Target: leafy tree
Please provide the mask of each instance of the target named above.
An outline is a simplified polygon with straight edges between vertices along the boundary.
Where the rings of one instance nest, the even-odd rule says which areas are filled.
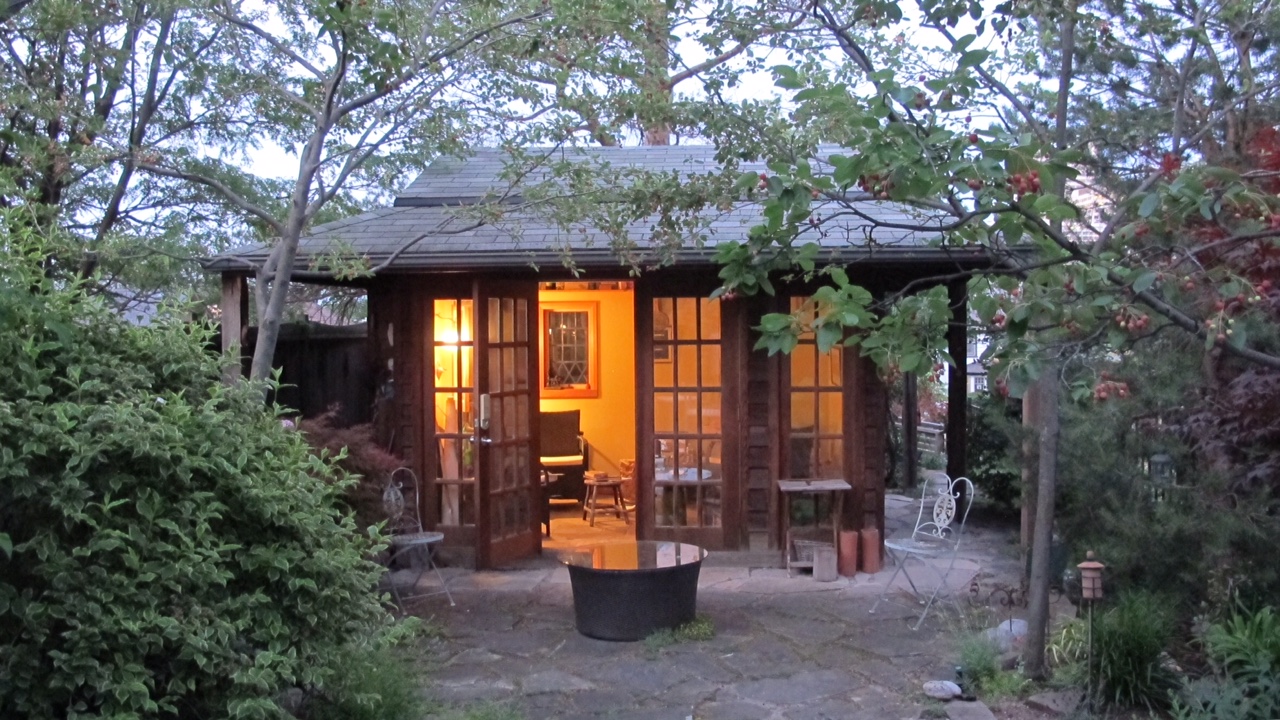
[[[0,207],[24,209],[6,216],[7,220],[43,230],[60,244],[46,244],[48,272],[88,278],[101,268],[95,284],[124,310],[136,303],[153,304],[161,293],[189,295],[202,281],[190,259],[227,245],[239,225],[207,197],[180,184],[137,174],[138,152],[158,152],[195,133],[225,136],[229,129],[217,103],[210,102],[204,87],[212,69],[228,61],[224,33],[201,19],[195,4],[179,0],[151,3],[133,2],[82,3],[53,0],[37,3],[0,24],[0,111],[5,117],[0,132]]]

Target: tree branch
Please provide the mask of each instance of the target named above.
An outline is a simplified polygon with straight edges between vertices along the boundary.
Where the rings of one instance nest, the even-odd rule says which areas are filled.
[[[270,226],[271,230],[278,235],[283,234],[283,227],[272,213],[261,207],[250,202],[223,182],[207,176],[145,162],[138,162],[138,168],[156,175],[182,180],[206,186],[216,191],[239,209],[257,218]]]

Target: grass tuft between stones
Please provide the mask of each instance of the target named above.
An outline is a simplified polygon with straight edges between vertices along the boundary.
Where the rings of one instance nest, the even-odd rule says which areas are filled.
[[[648,649],[654,651],[679,643],[707,641],[715,637],[715,629],[713,624],[707,617],[699,616],[695,620],[672,629],[662,629],[646,637],[645,642]]]

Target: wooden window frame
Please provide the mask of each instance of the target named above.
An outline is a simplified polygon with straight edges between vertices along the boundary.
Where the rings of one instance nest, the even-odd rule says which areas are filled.
[[[601,381],[599,366],[599,303],[592,301],[543,301],[538,304],[539,350],[539,382],[540,397],[546,399],[575,398],[599,398]],[[584,385],[577,385],[550,387],[546,384],[549,356],[547,317],[550,312],[578,313],[585,312],[587,316],[588,383]]]

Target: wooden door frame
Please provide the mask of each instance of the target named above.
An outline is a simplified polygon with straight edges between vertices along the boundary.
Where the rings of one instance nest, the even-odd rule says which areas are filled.
[[[636,343],[636,495],[637,538],[686,542],[715,550],[732,550],[740,547],[745,536],[741,433],[737,431],[742,423],[740,402],[745,390],[745,353],[750,352],[747,343],[746,313],[732,301],[722,302],[721,311],[721,464],[721,525],[717,528],[660,528],[656,527],[654,470],[652,449],[654,445],[653,304],[654,297],[682,297],[705,298],[720,284],[714,273],[670,273],[658,278],[641,278],[636,284],[634,298]],[[698,287],[698,291],[691,294],[689,287]]]

